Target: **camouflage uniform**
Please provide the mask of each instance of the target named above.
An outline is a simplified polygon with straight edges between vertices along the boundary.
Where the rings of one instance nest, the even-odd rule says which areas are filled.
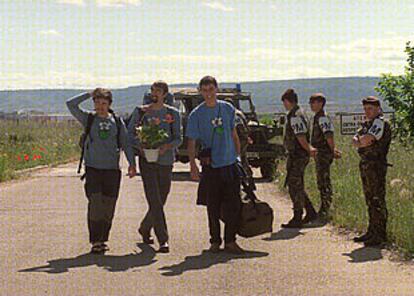
[[[314,115],[313,126],[311,140],[311,145],[316,148],[318,152],[315,159],[316,167],[317,183],[321,198],[321,207],[319,213],[321,215],[325,215],[328,213],[332,200],[332,189],[330,177],[330,167],[334,158],[334,153],[328,144],[327,138],[333,137],[334,129],[332,122],[326,114],[324,110],[322,110]]]
[[[293,209],[296,215],[302,216],[304,208],[309,209],[312,205],[306,192],[304,186],[304,175],[306,167],[309,162],[309,155],[307,151],[303,149],[296,136],[304,135],[308,141],[309,139],[309,134],[308,121],[306,117],[299,107],[300,106],[295,106],[287,115],[287,119],[285,128],[284,145],[288,153],[286,170],[287,168],[287,174],[285,183],[288,187],[290,197],[293,203]]]
[[[369,135],[375,136],[376,141],[371,145],[357,150],[361,158],[359,165],[363,188],[364,193],[368,209],[369,221],[368,233],[373,236],[385,240],[386,236],[386,226],[388,213],[385,200],[386,188],[387,156],[391,139],[391,129],[389,123],[385,121],[382,116],[379,116],[371,121],[366,121],[358,132],[358,136]]]
[[[249,184],[249,185],[254,186],[253,180],[253,173],[250,167],[247,157],[248,139],[250,131],[249,129],[247,120],[245,116],[242,112],[242,111],[236,109],[236,128],[237,132],[240,142],[240,155],[242,164],[245,171],[247,175],[247,180]]]

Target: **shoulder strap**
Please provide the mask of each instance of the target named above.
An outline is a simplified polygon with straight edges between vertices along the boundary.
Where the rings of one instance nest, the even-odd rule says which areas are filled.
[[[113,115],[116,123],[117,129],[117,146],[119,150],[121,147],[120,135],[122,127],[122,124],[120,118],[114,114]]]
[[[169,124],[170,128],[170,132],[173,137],[174,134],[173,124],[171,121]],[[167,114],[172,115],[170,116],[174,117],[174,114],[168,106],[167,109]]]
[[[82,165],[84,156],[85,146],[86,138],[89,136],[93,122],[95,118],[95,114],[91,113],[88,113],[87,124],[86,124],[83,138],[82,149],[77,173],[79,174],[81,170]],[[80,178],[83,179],[83,178],[84,177]]]

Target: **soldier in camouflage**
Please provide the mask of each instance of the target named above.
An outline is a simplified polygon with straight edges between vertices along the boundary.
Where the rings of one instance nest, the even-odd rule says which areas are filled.
[[[315,113],[313,121],[311,140],[311,144],[317,151],[315,159],[317,180],[317,184],[321,199],[321,204],[318,215],[321,221],[326,222],[328,219],[329,210],[332,202],[332,188],[330,176],[330,167],[334,158],[340,158],[340,152],[335,148],[334,135],[334,126],[324,109],[326,102],[326,97],[321,93],[317,93],[310,96],[309,103],[312,111]]]
[[[285,185],[288,185],[289,194],[293,203],[293,208],[294,214],[292,219],[287,223],[282,225],[283,228],[299,228],[317,218],[317,214],[304,188],[304,175],[307,164],[308,165],[310,156],[315,156],[316,150],[309,145],[309,132],[308,121],[305,115],[298,105],[298,99],[297,95],[293,89],[288,89],[282,96],[282,101],[288,113],[286,122],[284,140],[284,145],[288,154],[287,161],[287,173]],[[303,209],[306,209],[306,216],[302,221]]]
[[[353,139],[353,145],[357,148],[361,159],[359,165],[363,188],[364,193],[368,209],[369,223],[367,233],[359,237],[353,239],[357,242],[362,242],[367,246],[378,246],[386,242],[386,232],[387,216],[388,216],[385,199],[386,189],[387,157],[391,140],[391,128],[388,122],[384,121],[379,100],[374,97],[366,97],[362,102],[364,109],[366,120]]]

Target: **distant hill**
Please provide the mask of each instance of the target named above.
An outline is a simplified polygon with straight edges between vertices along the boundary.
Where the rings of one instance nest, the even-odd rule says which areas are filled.
[[[360,101],[362,97],[375,94],[374,88],[380,79],[376,77],[347,77],[345,78],[328,78],[285,80],[266,81],[256,82],[241,82],[242,90],[251,92],[258,112],[279,112],[283,110],[280,100],[281,94],[288,88],[294,88],[298,94],[301,103],[305,108],[311,94],[317,92],[323,92],[329,100],[328,109],[336,111],[361,111]],[[66,99],[79,93],[84,90],[74,89],[44,89],[42,90],[20,90],[0,91],[0,111],[7,112],[11,112],[21,110],[40,110],[50,113],[68,113],[65,103]],[[142,85],[119,89],[113,89],[114,101],[114,110],[118,112],[130,112],[137,104],[141,103],[144,93],[149,89],[149,85]],[[195,87],[195,84],[178,84],[170,87]],[[219,86],[226,87],[233,87],[236,83],[224,83]],[[92,108],[91,102],[85,102],[84,108]]]

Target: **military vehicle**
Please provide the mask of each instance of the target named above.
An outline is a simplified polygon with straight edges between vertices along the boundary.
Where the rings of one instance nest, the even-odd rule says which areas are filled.
[[[250,137],[254,143],[249,145],[247,152],[248,159],[251,166],[260,169],[262,177],[267,178],[271,178],[276,171],[278,160],[284,157],[285,151],[281,141],[283,133],[283,119],[273,120],[272,124],[268,125],[260,123],[251,97],[251,93],[247,92],[242,92],[239,87],[236,88],[229,88],[219,89],[216,97],[220,100],[231,98],[236,108],[242,111],[247,119],[250,130]],[[203,98],[197,89],[178,89],[172,91],[174,98],[174,104],[179,110],[182,118],[184,130],[186,127],[188,116],[192,110],[202,102]],[[177,160],[184,163],[189,162],[187,147],[187,140],[185,137],[183,143],[179,148],[177,152]]]

